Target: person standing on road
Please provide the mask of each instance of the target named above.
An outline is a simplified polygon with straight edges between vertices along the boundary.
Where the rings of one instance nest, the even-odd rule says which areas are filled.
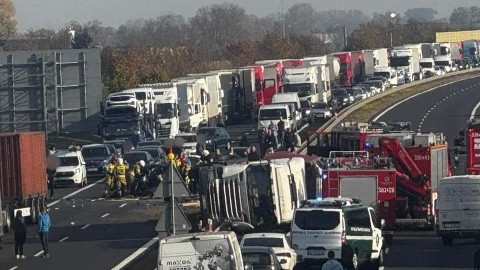
[[[16,215],[12,225],[12,227],[15,233],[14,235],[15,241],[15,254],[17,259],[25,259],[23,246],[26,240],[27,228],[25,224],[24,219],[22,215],[22,210],[17,210]]]
[[[278,138],[277,138],[279,146],[284,146],[284,142],[283,138],[285,131],[285,121],[283,121],[283,117],[280,117],[278,124],[277,122],[278,132]]]
[[[52,199],[54,198],[54,190],[55,186],[54,182],[54,178],[56,171],[55,169],[51,169],[47,167],[46,171],[47,179],[47,184],[49,192],[49,198]]]
[[[328,256],[329,260],[323,264],[322,269],[323,270],[342,270],[344,269],[340,262],[339,262],[335,259],[335,255],[334,251],[330,250],[328,253]]]
[[[117,193],[120,197],[126,193],[126,187],[127,183],[126,180],[128,169],[128,165],[124,164],[124,160],[121,158],[119,158],[114,170],[115,180],[115,184]]]
[[[105,188],[104,191],[104,197],[106,197],[113,188],[114,186],[114,170],[116,166],[117,161],[115,157],[111,157],[110,161],[106,166]]]
[[[301,139],[297,131],[293,131],[292,133],[294,153],[298,153],[297,152],[301,146],[302,142],[301,143]]]
[[[371,256],[371,252],[366,252],[365,254],[365,258],[366,260],[362,263],[360,265],[358,269],[361,270],[378,270],[379,268],[376,263],[372,261]]]
[[[50,217],[45,208],[46,207],[42,207],[41,212],[38,218],[39,235],[42,246],[44,252],[44,256],[45,258],[49,258],[48,242],[48,235],[51,224],[50,219]]]

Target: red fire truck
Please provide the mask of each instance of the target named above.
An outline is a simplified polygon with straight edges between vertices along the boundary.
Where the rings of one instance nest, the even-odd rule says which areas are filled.
[[[341,176],[347,175],[356,179],[359,187],[350,189],[348,197],[355,197],[355,191],[368,203],[373,202],[379,207],[379,211],[386,224],[386,228],[392,232],[404,227],[423,227],[434,228],[435,222],[434,203],[436,199],[436,193],[438,180],[451,174],[448,147],[442,134],[405,132],[395,132],[385,133],[385,130],[377,130],[367,129],[368,125],[359,124],[356,129],[351,126],[342,130],[327,133],[317,132],[314,140],[309,142],[308,153],[326,157],[341,170],[332,165],[324,166],[323,178],[322,182],[327,189],[322,189],[322,196],[348,196],[342,192]],[[332,153],[369,153],[367,154],[346,157],[342,155],[332,156]],[[362,180],[371,184],[365,186],[361,185]],[[388,197],[387,193],[395,197]],[[332,184],[334,188],[330,188]]]
[[[465,135],[466,135],[467,164],[467,174],[478,175],[480,174],[480,119],[473,119],[468,121]]]

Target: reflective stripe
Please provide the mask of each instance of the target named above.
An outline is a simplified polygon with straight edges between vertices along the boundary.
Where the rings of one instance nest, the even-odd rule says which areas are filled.
[[[372,240],[373,242],[374,238],[373,236],[348,236],[347,234],[347,240]]]

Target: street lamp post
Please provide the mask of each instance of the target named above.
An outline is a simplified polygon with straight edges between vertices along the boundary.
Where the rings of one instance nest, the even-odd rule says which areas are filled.
[[[398,15],[396,13],[392,12],[391,14],[390,12],[390,16],[392,19],[392,27],[390,33],[390,39],[391,47],[393,47],[393,22],[394,18]]]

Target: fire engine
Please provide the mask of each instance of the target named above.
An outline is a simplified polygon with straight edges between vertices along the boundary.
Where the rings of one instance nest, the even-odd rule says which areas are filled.
[[[321,196],[326,197],[338,196],[361,197],[362,203],[376,206],[381,218],[385,220],[385,238],[390,241],[395,231],[405,227],[412,228],[434,228],[436,219],[434,209],[438,180],[451,174],[448,147],[443,134],[425,133],[415,133],[411,131],[387,131],[383,129],[371,129],[367,123],[345,123],[341,130],[330,132],[314,132],[316,136],[308,136],[309,140],[308,154],[314,154],[324,157],[322,168]]]
[[[480,119],[473,119],[467,122],[466,136],[467,156],[467,174],[477,175],[480,174]]]

